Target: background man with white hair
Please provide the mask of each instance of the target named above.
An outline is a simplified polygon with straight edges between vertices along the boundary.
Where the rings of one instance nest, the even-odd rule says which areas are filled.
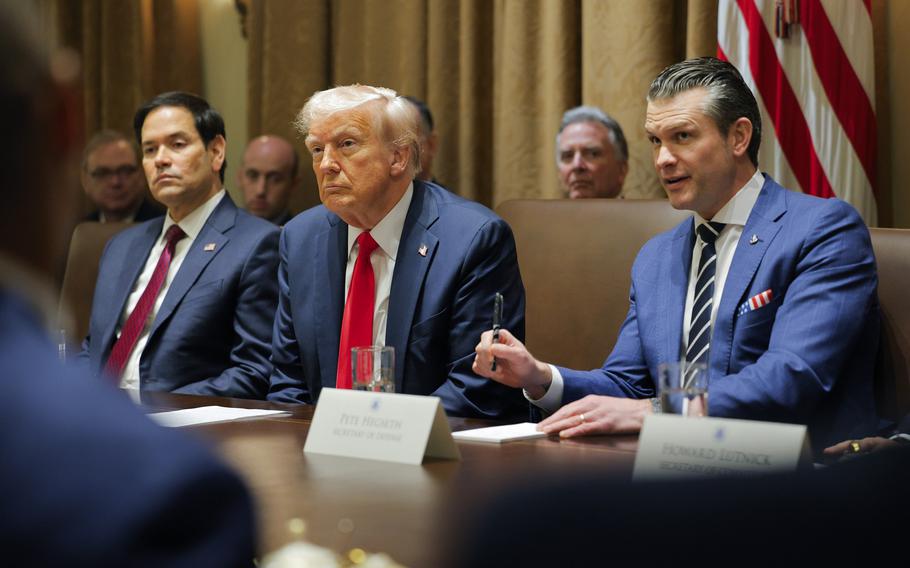
[[[628,149],[624,134],[619,124],[600,109],[592,106],[580,106],[568,110],[564,113],[556,140],[556,154],[559,179],[565,196],[573,199],[584,198],[614,198],[620,195],[628,169]]]
[[[269,400],[315,404],[322,387],[350,388],[350,347],[381,343],[395,348],[395,392],[439,396],[448,414],[502,419],[527,417],[527,407],[519,391],[475,375],[471,369],[475,337],[490,324],[496,291],[505,296],[504,324],[523,336],[525,300],[512,233],[507,224],[487,208],[454,195],[435,184],[414,179],[420,167],[418,128],[411,104],[391,90],[355,85],[314,93],[298,115],[297,124],[311,155],[322,204],[299,215],[286,224],[280,240],[279,301],[273,336],[273,370]]]

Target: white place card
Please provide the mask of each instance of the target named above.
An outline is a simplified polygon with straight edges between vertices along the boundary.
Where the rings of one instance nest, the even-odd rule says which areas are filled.
[[[748,476],[761,474],[794,471],[800,466],[808,466],[811,462],[806,426],[801,425],[718,418],[689,418],[675,415],[657,414],[646,417],[640,436],[633,472],[633,479],[653,479]]]
[[[458,441],[470,441],[475,442],[498,443],[547,437],[544,432],[537,430],[537,424],[526,422],[524,423],[512,424],[480,428],[455,432],[451,435]]]
[[[309,453],[369,459],[419,465],[425,456],[460,460],[460,454],[454,442],[448,422],[438,397],[325,388],[321,392],[303,451]]]

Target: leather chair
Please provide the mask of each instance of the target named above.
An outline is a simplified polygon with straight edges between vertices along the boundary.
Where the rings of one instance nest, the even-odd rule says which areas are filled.
[[[521,272],[527,294],[526,337],[529,350],[541,360],[580,369],[599,368],[612,349],[628,310],[631,266],[640,248],[649,238],[674,226],[689,216],[690,212],[674,210],[666,200],[564,199],[560,200],[514,200],[500,204],[497,211],[511,226],[515,235]],[[509,298],[505,298],[507,310]]]
[[[71,239],[61,291],[58,318],[61,323],[67,319],[65,313],[72,317],[71,337],[66,339],[70,345],[79,345],[87,334],[100,258],[109,239],[117,233],[132,225],[132,223],[113,223],[83,222],[76,226]]]
[[[882,321],[880,344],[875,374],[876,393],[879,412],[882,417],[897,421],[910,412],[910,297],[907,287],[910,282],[910,230],[872,228],[870,232],[877,263],[879,280],[878,291]]]

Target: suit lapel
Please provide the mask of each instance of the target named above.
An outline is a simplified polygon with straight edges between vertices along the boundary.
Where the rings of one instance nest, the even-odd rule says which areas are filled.
[[[105,323],[101,339],[103,361],[112,347],[121,316],[134,286],[146,263],[150,253],[160,235],[163,223],[163,219],[148,223],[138,232],[120,250],[124,252],[120,257],[111,259],[112,265],[121,267],[110,293],[100,296],[110,299],[103,303],[101,309],[113,310],[108,312],[106,318],[101,318]],[[105,284],[99,280],[100,286]]]
[[[403,376],[406,365],[407,349],[416,306],[422,292],[424,280],[428,269],[433,261],[439,240],[429,229],[438,218],[438,208],[435,200],[422,183],[415,181],[413,197],[403,228],[395,265],[391,289],[386,335],[386,345],[394,346],[396,359],[395,372],[396,392],[403,392]]]
[[[661,284],[663,289],[659,297],[664,298],[667,303],[664,310],[664,332],[667,339],[663,360],[668,362],[677,361],[681,358],[682,334],[686,297],[694,243],[694,220],[691,218],[677,227],[671,245],[671,252],[669,256],[669,269]]]
[[[157,330],[170,316],[176,307],[191,288],[207,265],[218,255],[230,239],[225,235],[233,226],[236,220],[237,210],[230,198],[226,195],[208,218],[199,234],[192,243],[179,269],[167,291],[165,297],[150,331],[149,338],[153,337]]]
[[[313,290],[318,294],[325,289],[327,296],[327,302],[315,301],[315,308],[316,324],[319,330],[317,334],[317,347],[320,364],[321,382],[323,386],[334,387],[336,383],[337,365],[344,305],[345,272],[347,261],[348,226],[335,215],[326,212],[327,228],[316,238],[315,262],[310,266],[327,268],[323,270],[316,270],[313,275],[315,282]]]
[[[722,376],[729,372],[729,361],[732,350],[733,324],[736,311],[747,291],[767,250],[781,228],[777,220],[787,211],[786,202],[786,192],[768,177],[765,182],[739,239],[725,283],[723,292],[716,316],[711,345],[710,366]],[[757,237],[757,241],[751,243],[753,234]]]

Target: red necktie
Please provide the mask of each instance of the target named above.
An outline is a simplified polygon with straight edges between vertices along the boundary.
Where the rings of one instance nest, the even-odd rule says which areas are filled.
[[[120,336],[114,345],[106,365],[105,371],[110,377],[119,381],[123,369],[146,323],[167,275],[177,242],[186,236],[183,230],[176,224],[170,227],[165,235],[166,243],[149,282],[122,328]]]
[[[336,380],[336,388],[350,389],[352,385],[351,366],[351,348],[372,345],[373,320],[375,291],[375,279],[370,257],[378,245],[368,232],[362,232],[357,239],[359,250],[352,276],[345,305],[341,331]]]

